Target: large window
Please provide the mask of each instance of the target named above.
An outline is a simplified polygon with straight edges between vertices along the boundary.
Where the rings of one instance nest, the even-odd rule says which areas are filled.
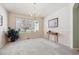
[[[37,20],[28,19],[22,18],[18,18],[17,16],[16,21],[16,29],[19,30],[21,31],[19,32],[35,32],[39,31],[39,21]]]
[[[40,21],[36,20],[34,22],[34,32],[40,31],[39,30],[39,22]]]

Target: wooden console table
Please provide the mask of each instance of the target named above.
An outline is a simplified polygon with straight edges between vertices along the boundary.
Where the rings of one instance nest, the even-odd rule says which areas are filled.
[[[48,36],[51,35],[53,35],[57,37],[57,39],[53,39],[56,40],[57,44],[58,42],[58,34],[60,33],[54,32],[49,31],[47,32]]]

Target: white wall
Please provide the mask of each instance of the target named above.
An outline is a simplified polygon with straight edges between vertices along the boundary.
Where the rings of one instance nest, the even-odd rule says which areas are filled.
[[[60,43],[66,46],[71,47],[72,47],[72,39],[73,41],[72,34],[72,19],[73,21],[72,16],[72,10],[71,3],[70,5],[58,10],[58,11],[55,12],[50,14],[50,15],[46,17],[44,21],[45,21],[44,26],[45,24],[44,31],[45,29],[44,35],[45,33],[45,39],[47,36],[46,32],[49,30],[51,30],[53,32],[58,32],[59,33],[59,37],[58,40],[59,38],[59,43]],[[59,18],[58,21],[58,28],[48,28],[48,20],[55,18],[58,17]]]
[[[7,27],[7,19],[8,19],[7,15],[7,11],[0,5],[0,15],[3,16],[3,24],[4,25],[0,26],[0,48],[6,43],[4,33],[6,31]]]

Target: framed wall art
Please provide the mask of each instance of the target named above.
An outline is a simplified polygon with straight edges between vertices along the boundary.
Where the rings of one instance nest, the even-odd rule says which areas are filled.
[[[3,24],[3,16],[0,15],[0,26],[4,25]]]
[[[48,27],[50,28],[54,28],[58,27],[58,18],[55,18],[48,21]]]

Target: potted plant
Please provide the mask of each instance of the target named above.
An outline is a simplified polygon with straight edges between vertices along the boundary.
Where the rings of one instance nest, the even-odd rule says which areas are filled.
[[[19,38],[19,29],[18,31],[14,29],[12,29],[9,27],[8,26],[7,37],[11,40],[9,41],[13,42]]]

